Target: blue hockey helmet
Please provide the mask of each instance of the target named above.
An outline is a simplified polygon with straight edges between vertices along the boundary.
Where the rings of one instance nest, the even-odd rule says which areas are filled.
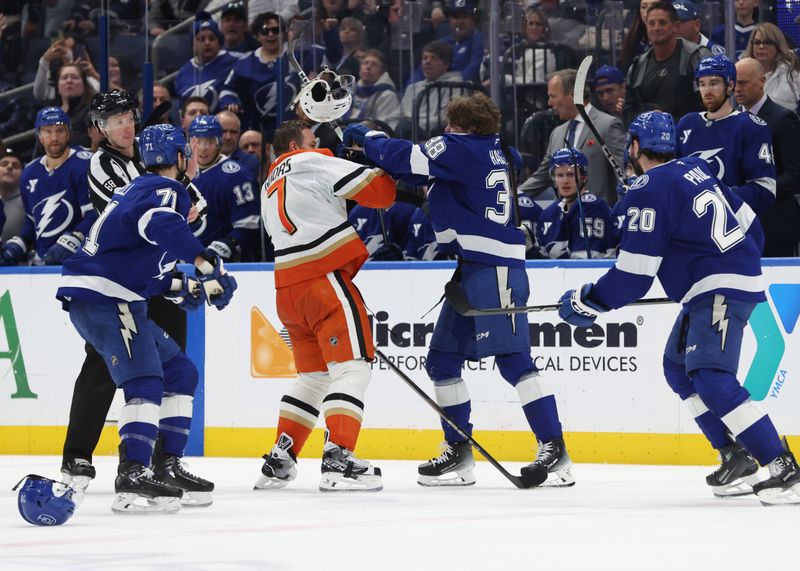
[[[222,127],[217,118],[211,115],[199,115],[193,119],[188,129],[188,137],[211,138],[221,139],[223,132]]]
[[[159,124],[145,128],[139,136],[139,148],[142,161],[146,167],[176,165],[178,161],[178,153],[183,154],[186,159],[191,158],[191,150],[182,131],[171,124]]]
[[[671,115],[663,112],[654,111],[640,114],[630,123],[625,148],[629,148],[634,139],[638,140],[640,149],[662,154],[674,154],[676,149],[675,144],[675,132],[674,123]]]
[[[702,77],[711,76],[718,76],[724,79],[726,87],[729,81],[733,81],[734,88],[736,84],[736,70],[734,62],[725,55],[714,55],[701,59],[695,71],[694,76],[696,82]]]
[[[561,166],[567,166],[574,167],[576,164],[582,176],[587,176],[588,170],[588,159],[582,152],[576,149],[566,147],[556,151],[551,157],[549,166],[549,170],[551,177],[556,167]]]
[[[71,126],[69,117],[65,111],[59,107],[50,106],[52,107],[46,107],[37,112],[35,119],[34,127],[37,131],[41,126],[64,124],[69,130]]]
[[[34,525],[45,526],[61,525],[70,519],[74,513],[76,505],[73,499],[74,489],[67,487],[63,493],[57,494],[53,491],[53,485],[55,481],[38,475],[30,474],[22,479],[13,489],[14,490],[21,486],[18,495],[18,508],[21,515],[26,521]]]

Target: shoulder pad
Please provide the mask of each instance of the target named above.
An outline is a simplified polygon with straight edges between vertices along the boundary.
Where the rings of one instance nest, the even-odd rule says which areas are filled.
[[[747,113],[751,120],[758,125],[762,126],[766,126],[767,125],[765,121],[756,115],[755,114]]]
[[[81,150],[76,153],[77,157],[83,160],[90,160],[92,157],[94,153],[90,152],[92,151],[87,151]]]
[[[635,181],[630,186],[629,190],[635,190],[644,187],[649,181],[649,176],[646,174],[644,174],[638,177],[637,177]]]
[[[224,173],[233,174],[238,172],[241,170],[241,166],[236,161],[232,160],[227,160],[222,163],[221,167]]]

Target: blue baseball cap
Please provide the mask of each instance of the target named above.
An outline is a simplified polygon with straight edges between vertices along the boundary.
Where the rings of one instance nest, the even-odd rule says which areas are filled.
[[[696,20],[700,18],[699,14],[695,5],[691,0],[680,0],[672,3],[676,11],[679,21],[685,21]]]
[[[451,15],[458,13],[464,13],[472,15],[476,14],[477,8],[476,3],[472,0],[450,0],[448,3],[448,7]]]
[[[595,87],[601,87],[607,85],[616,83],[620,84],[625,82],[625,77],[622,71],[616,67],[607,65],[604,65],[597,70],[594,76]]]

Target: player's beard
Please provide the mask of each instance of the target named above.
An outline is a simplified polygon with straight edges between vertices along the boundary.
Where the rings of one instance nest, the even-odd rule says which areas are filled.
[[[639,176],[643,175],[645,172],[638,160],[638,156],[634,157],[634,156],[629,154],[629,158],[630,164],[633,168],[636,175]]]
[[[726,95],[715,100],[708,102],[704,99],[702,103],[708,112],[714,114],[718,112],[725,103],[730,97],[730,93],[726,93]]]

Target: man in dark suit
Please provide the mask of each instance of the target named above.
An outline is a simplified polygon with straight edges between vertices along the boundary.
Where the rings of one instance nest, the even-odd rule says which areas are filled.
[[[611,206],[617,201],[616,186],[616,177],[606,158],[598,141],[579,115],[573,99],[574,84],[577,73],[573,68],[553,72],[548,83],[548,104],[564,123],[555,128],[551,133],[547,151],[535,173],[519,187],[519,191],[537,197],[552,186],[549,170],[550,157],[558,150],[565,147],[574,147],[581,151],[589,160],[588,175],[588,188],[594,194],[604,199]],[[624,150],[625,130],[621,120],[597,109],[590,104],[590,93],[587,86],[584,91],[584,104],[589,117],[612,154],[621,166]]]
[[[794,146],[800,141],[800,119],[796,113],[772,101],[764,92],[765,78],[764,69],[756,59],[745,58],[736,63],[737,79],[735,94],[737,102],[750,112],[755,114],[766,122],[771,132],[777,179],[776,202],[759,217],[765,232],[765,244],[763,257],[793,257],[798,255],[798,240],[800,240],[800,206],[797,199],[800,194],[800,155]]]

